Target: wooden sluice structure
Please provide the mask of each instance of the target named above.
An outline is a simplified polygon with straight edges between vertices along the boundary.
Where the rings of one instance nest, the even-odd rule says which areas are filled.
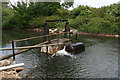
[[[46,20],[46,23],[45,23],[43,36],[32,37],[23,39],[10,41],[11,45],[12,43],[12,48],[4,48],[0,49],[0,51],[8,50],[12,50],[13,54],[8,54],[10,55],[0,57],[0,61],[3,62],[4,62],[4,59],[9,59],[7,58],[13,57],[13,60],[14,65],[4,66],[6,67],[0,67],[0,71],[2,70],[11,69],[9,68],[14,68],[14,69],[19,71],[24,69],[24,67],[20,67],[20,66],[24,66],[24,63],[16,64],[14,63],[15,61],[15,55],[17,55],[24,52],[31,50],[29,49],[37,48],[41,48],[41,53],[52,54],[56,53],[58,51],[63,49],[64,47],[65,46],[71,44],[72,42],[70,38],[70,33],[71,35],[70,30],[70,26],[69,28],[68,23],[69,25],[68,20]],[[48,23],[49,23],[52,22],[66,22],[65,28],[63,32],[59,33],[49,34],[49,28]],[[14,46],[15,42],[24,41],[33,39],[37,39],[38,38],[43,38],[43,42],[35,45],[33,46],[16,47],[15,48],[15,44]],[[49,38],[52,36],[53,36],[55,35],[59,35],[57,36],[62,35],[64,35],[62,38],[54,39]],[[76,39],[78,39],[77,34],[76,32],[75,36],[76,34]],[[68,50],[72,48],[70,47],[68,47]],[[15,50],[20,50],[16,52],[15,51]]]
[[[9,58],[13,56],[13,62],[15,59],[15,55],[17,55],[23,52],[28,51],[31,49],[36,48],[41,48],[41,52],[44,53],[53,54],[57,52],[59,50],[63,49],[64,46],[71,43],[71,40],[69,39],[67,39],[67,34],[68,34],[70,38],[70,29],[68,25],[68,20],[46,20],[46,23],[45,23],[43,36],[40,36],[28,38],[17,40],[10,41],[11,44],[12,42],[12,48],[6,48],[0,49],[0,51],[7,50],[12,50],[13,52],[13,54],[10,54],[6,56],[3,56],[0,60],[8,59]],[[49,34],[49,28],[48,23],[50,23],[51,22],[66,22],[65,28],[64,32],[59,33]],[[43,42],[35,45],[33,46],[18,47],[15,47],[14,44],[16,42],[28,40],[35,39],[37,38],[43,38]],[[58,35],[62,35],[60,34],[64,34],[63,38],[61,39],[52,39],[51,41],[50,36]],[[18,49],[16,50],[20,49],[22,49],[16,52],[14,50]]]
[[[13,60],[15,60],[15,55],[17,55],[24,52],[31,50],[29,49],[37,48],[41,48],[41,53],[45,53],[52,54],[59,50],[61,50],[64,46],[65,45],[72,43],[71,42],[71,40],[66,38],[58,39],[54,39],[50,40],[50,44],[49,41],[45,41],[41,43],[37,44],[33,46],[29,46],[19,47],[15,47],[14,44],[16,42],[27,40],[39,38],[44,38],[45,37],[57,35],[64,34],[68,33],[69,34],[68,32],[64,32],[62,33],[58,33],[52,34],[41,36],[28,38],[24,39],[11,41],[12,45],[12,48],[4,48],[0,49],[0,51],[8,50],[12,50],[13,52],[13,54],[10,54],[6,56],[3,56],[0,60],[8,59],[9,58],[13,56]],[[20,50],[16,52],[14,50]]]

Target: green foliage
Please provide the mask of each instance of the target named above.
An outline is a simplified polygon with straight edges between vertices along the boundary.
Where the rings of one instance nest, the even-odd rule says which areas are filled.
[[[71,2],[66,2],[62,3],[62,7],[67,8],[65,9],[72,7],[74,2],[75,1]]]
[[[30,3],[28,8],[29,12],[29,16],[30,15],[34,17],[45,16],[50,16],[57,12],[57,9],[61,7],[60,4],[61,3],[56,2],[52,3],[54,2],[38,2],[36,3]]]
[[[120,4],[112,4],[108,6],[106,6],[99,8],[93,8],[88,6],[84,6],[80,5],[80,6],[70,11],[70,10],[67,9],[70,7],[72,7],[73,3],[74,2],[65,2],[62,4],[58,3],[60,2],[51,3],[45,2],[47,3],[41,2],[29,2],[31,3],[23,2],[18,2],[16,6],[12,5],[12,8],[7,5],[9,3],[3,3],[2,13],[3,19],[2,24],[3,22],[3,28],[29,28],[44,27],[45,21],[48,20],[59,20],[68,19],[70,27],[76,29],[77,29],[82,32],[100,33],[113,34],[117,34],[120,32],[119,28],[120,22]],[[65,25],[65,23],[50,23],[47,25],[51,28],[54,28],[63,29]]]
[[[69,19],[70,15],[70,11],[66,9],[62,8],[58,8],[60,9],[57,9],[56,15],[57,15],[63,19]]]
[[[72,10],[71,13],[74,17],[76,17],[80,15],[81,16],[87,16],[91,14],[92,12],[90,7],[86,6],[82,6],[80,5],[79,7]]]
[[[4,28],[10,28],[14,26],[11,24],[14,24],[14,20],[13,22],[14,18],[14,14],[13,13],[12,15],[13,11],[11,8],[7,7],[6,3],[3,3],[2,8],[2,24]]]
[[[77,29],[82,32],[100,33],[111,34],[118,34],[119,32],[119,26],[120,22],[119,21],[120,17],[119,19],[120,15],[119,17],[120,13],[120,5],[118,4],[112,4],[112,5],[104,7],[98,8],[93,8],[86,6],[80,6],[71,11],[72,17],[74,16],[74,18],[69,20],[70,24],[73,28]]]
[[[61,17],[53,15],[54,16],[45,16],[47,17],[43,16],[37,18],[33,18],[29,23],[30,27],[43,27],[47,19],[48,20],[60,20],[61,18]],[[57,24],[54,23],[49,23],[49,27],[51,28]]]

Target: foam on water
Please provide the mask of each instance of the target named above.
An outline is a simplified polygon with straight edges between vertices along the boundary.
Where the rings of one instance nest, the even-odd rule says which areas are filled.
[[[69,53],[65,51],[66,46],[63,46],[65,47],[61,50],[60,50],[54,54],[53,53],[52,57],[57,56],[69,56],[73,58],[74,56]]]

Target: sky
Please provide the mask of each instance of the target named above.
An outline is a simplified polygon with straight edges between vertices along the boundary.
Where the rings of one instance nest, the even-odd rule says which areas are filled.
[[[93,7],[99,8],[100,7],[109,5],[115,3],[120,2],[120,0],[74,0],[74,4],[73,7],[75,8],[79,6],[80,5],[87,5]],[[9,0],[13,2],[15,1],[19,1],[17,0]],[[71,7],[70,9],[72,9]]]
[[[120,0],[74,0],[74,7],[76,7],[81,4],[82,5],[87,5],[93,7],[97,7],[98,9],[98,7],[110,5],[110,4],[119,2]]]

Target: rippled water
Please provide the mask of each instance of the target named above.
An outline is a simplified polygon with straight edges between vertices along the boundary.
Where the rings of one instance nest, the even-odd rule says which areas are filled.
[[[110,38],[91,36],[83,36],[81,35],[77,41],[75,40],[73,40],[73,43],[82,41],[85,45],[86,46],[86,50],[83,52],[77,54],[63,55],[57,55],[53,57],[54,56],[49,55],[41,54],[39,48],[33,49],[32,49],[29,51],[23,53],[16,56],[16,62],[19,63],[23,62],[25,63],[25,67],[26,69],[21,72],[20,71],[20,76],[24,77],[33,78],[114,78],[118,77],[118,39],[116,38]],[[7,42],[4,42],[3,46],[6,47],[10,46],[11,45],[6,43],[9,42],[5,40]],[[24,42],[25,43],[28,45],[28,43],[34,43],[32,41]],[[20,47],[22,44],[23,43],[18,43],[15,45],[19,46],[17,45],[19,44]],[[9,36],[14,38],[12,39],[17,39],[13,37],[15,36]],[[4,36],[4,39],[6,39],[8,38]],[[36,42],[38,41],[37,39]],[[8,53],[7,51],[6,54]],[[73,39],[75,38],[71,38]]]

